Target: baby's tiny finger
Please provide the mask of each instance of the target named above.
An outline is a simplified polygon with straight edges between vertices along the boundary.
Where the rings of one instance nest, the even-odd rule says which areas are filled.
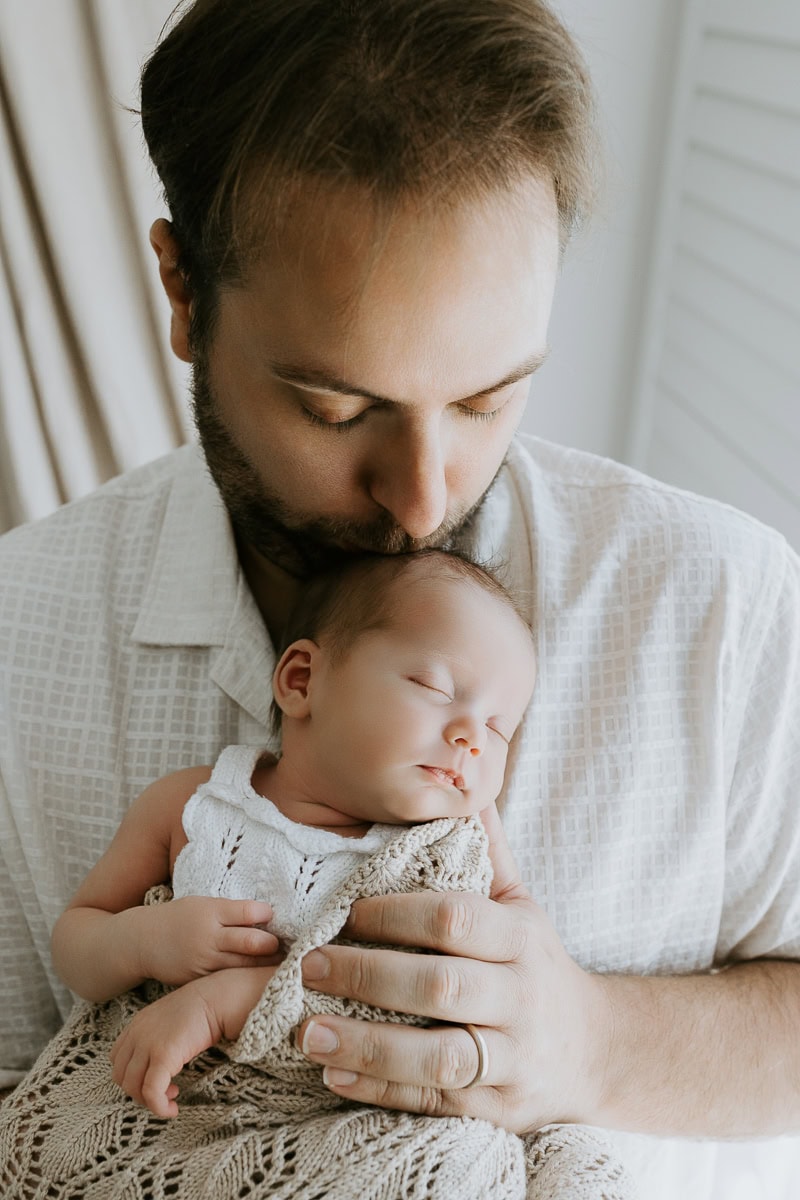
[[[228,953],[242,955],[248,958],[256,957],[269,959],[278,952],[279,944],[277,937],[273,933],[254,927],[249,928],[230,928],[225,931],[224,948]],[[272,965],[268,962],[259,965]]]
[[[273,909],[268,903],[254,900],[223,900],[221,904],[223,916],[223,924],[230,926],[256,927],[265,925],[273,918]]]
[[[160,1065],[155,1065],[151,1063],[145,1072],[140,1088],[141,1100],[157,1117],[168,1117],[175,1116],[179,1110],[175,1100],[178,1090],[166,1068]]]

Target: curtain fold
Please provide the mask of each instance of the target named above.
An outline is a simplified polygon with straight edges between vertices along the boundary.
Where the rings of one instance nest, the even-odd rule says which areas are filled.
[[[146,238],[151,220],[165,212],[147,161],[137,120],[126,108],[135,106],[138,72],[172,6],[162,0],[58,0],[11,0],[0,9],[0,531],[37,517],[87,492],[111,476],[165,452],[184,441],[191,431],[185,404],[186,370],[171,354],[168,343],[169,314]]]

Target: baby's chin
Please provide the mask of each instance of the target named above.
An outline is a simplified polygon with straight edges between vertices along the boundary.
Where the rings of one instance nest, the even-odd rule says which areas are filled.
[[[371,793],[359,795],[356,807],[371,812],[376,823],[410,826],[447,818],[465,818],[477,815],[492,804],[495,796],[487,794],[497,789],[468,787],[458,786],[435,773],[414,765],[410,774],[407,766],[400,766],[382,776]]]
[[[437,820],[451,818],[467,818],[476,815],[491,804],[491,800],[478,801],[473,793],[467,798],[453,789],[456,794],[445,798],[441,803],[431,803],[430,791],[421,797],[410,797],[403,805],[379,819],[386,823],[394,823],[408,826],[427,823]]]

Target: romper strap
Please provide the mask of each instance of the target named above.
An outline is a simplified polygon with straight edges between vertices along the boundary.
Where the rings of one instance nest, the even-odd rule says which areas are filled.
[[[227,790],[231,789],[236,795],[242,795],[251,785],[252,778],[256,765],[266,751],[264,746],[240,745],[232,745],[224,748],[216,760],[208,785],[219,785]]]

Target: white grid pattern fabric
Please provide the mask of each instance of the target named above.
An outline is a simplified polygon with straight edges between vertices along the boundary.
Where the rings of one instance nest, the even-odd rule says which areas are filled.
[[[606,460],[521,437],[471,532],[468,550],[495,564],[526,610],[538,641],[539,675],[531,708],[512,748],[502,811],[521,872],[578,962],[591,969],[640,973],[693,972],[732,960],[773,954],[800,959],[800,809],[796,801],[800,745],[800,563],[780,536],[727,507],[677,491]],[[275,746],[267,727],[273,650],[238,564],[227,517],[196,450],[186,447],[31,525],[12,531],[0,543],[0,1065],[12,1072],[26,1066],[69,1009],[70,998],[49,967],[48,931],[80,880],[107,845],[124,809],[151,779],[183,766],[212,762],[227,743]],[[660,1157],[650,1147],[642,1155],[659,1166],[643,1191],[651,1198],[684,1195]],[[710,1147],[688,1147],[702,1175]]]

